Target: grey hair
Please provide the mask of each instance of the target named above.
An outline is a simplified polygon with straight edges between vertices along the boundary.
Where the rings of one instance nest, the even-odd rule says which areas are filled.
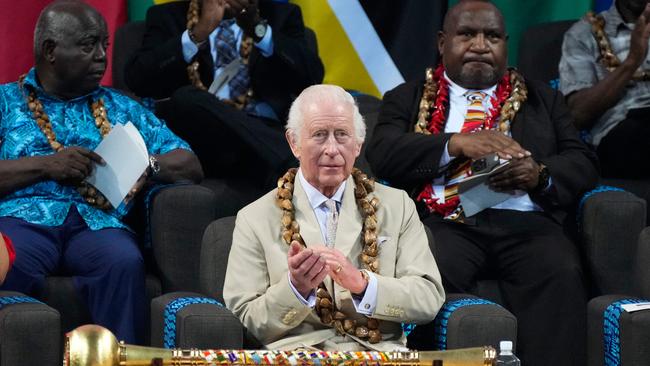
[[[47,40],[51,40],[57,42],[61,42],[67,36],[69,36],[68,26],[73,22],[77,20],[79,16],[78,13],[74,13],[74,9],[83,8],[85,11],[93,13],[103,19],[97,10],[80,0],[57,0],[45,7],[41,12],[36,23],[34,34],[34,42],[33,46],[34,56],[37,61],[43,57],[42,52],[43,43]]]
[[[305,107],[312,103],[331,102],[351,105],[353,109],[353,122],[355,137],[359,145],[364,142],[366,134],[366,126],[363,118],[359,111],[358,105],[352,95],[339,86],[324,84],[310,86],[303,90],[301,94],[294,100],[289,111],[286,129],[293,137],[298,144],[301,129],[304,123],[303,115]]]

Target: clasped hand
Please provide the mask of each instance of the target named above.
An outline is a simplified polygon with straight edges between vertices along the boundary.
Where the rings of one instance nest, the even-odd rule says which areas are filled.
[[[491,177],[489,181],[490,187],[496,191],[511,191],[518,190],[531,191],[537,187],[539,179],[539,166],[532,157],[532,153],[525,149],[515,140],[501,132],[493,130],[483,130],[473,133],[460,133],[452,135],[448,144],[449,155],[457,157],[461,156],[475,160],[492,153],[496,153],[501,159],[510,160],[510,164],[503,170]]]
[[[356,267],[339,251],[333,248],[329,248],[324,246],[311,246],[308,248],[304,248],[296,241],[292,242],[288,252],[288,269],[291,282],[298,292],[305,298],[329,275],[337,284],[349,290],[355,294],[361,294],[366,290],[367,283]]]
[[[523,158],[512,159],[507,167],[503,170],[493,175],[489,179],[489,185],[491,189],[502,192],[505,191],[522,190],[528,192],[533,190],[539,185],[539,166],[535,160],[530,157]]]
[[[257,0],[203,0],[198,23],[194,27],[193,32],[199,42],[206,40],[209,36],[219,25],[223,19],[226,10],[229,9],[231,13],[235,16],[238,25],[243,29],[246,34],[251,35],[255,24],[259,21],[259,17]]]

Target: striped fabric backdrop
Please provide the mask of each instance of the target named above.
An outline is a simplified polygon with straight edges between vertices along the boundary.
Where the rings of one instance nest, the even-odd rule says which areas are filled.
[[[379,96],[402,81],[421,77],[425,67],[436,63],[436,34],[448,5],[454,4],[457,0],[439,1],[405,0],[290,0],[301,6],[306,25],[316,31],[321,56],[326,66],[325,82],[342,85],[347,88]],[[33,65],[33,28],[41,9],[53,0],[32,0],[26,1],[0,0],[0,32],[3,36],[0,45],[0,83],[13,81]],[[607,9],[613,0],[574,0],[571,6],[566,6],[566,0],[493,0],[505,14],[509,34],[510,64],[516,65],[516,48],[521,32],[529,25],[541,22],[565,19],[576,19],[592,8],[598,11]],[[143,20],[147,9],[152,5],[176,0],[85,0],[106,16],[111,36],[119,25],[128,20]],[[102,84],[111,86],[110,64]],[[109,59],[113,51],[109,47]]]
[[[320,55],[325,65],[325,82],[340,85],[348,89],[356,90],[380,97],[386,92],[407,79],[419,77],[427,66],[435,63],[435,39],[437,30],[440,26],[446,7],[439,2],[412,0],[405,0],[397,2],[390,0],[292,0],[302,8],[305,24],[317,33]]]

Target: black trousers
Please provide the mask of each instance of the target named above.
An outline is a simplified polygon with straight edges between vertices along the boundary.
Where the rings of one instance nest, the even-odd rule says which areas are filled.
[[[596,150],[600,163],[603,178],[644,179],[650,179],[650,108],[643,108],[641,109],[631,109],[628,113],[626,119],[622,121],[607,134],[601,141]]]
[[[252,179],[269,188],[275,185],[275,181],[290,167],[297,166],[297,162],[293,156],[284,135],[284,122],[250,115],[220,101],[213,95],[197,88],[188,86],[181,88],[174,93],[166,109],[169,128],[188,142],[200,160],[206,177]]]
[[[577,248],[565,234],[561,225],[543,213],[488,209],[476,215],[475,226],[444,221],[435,215],[422,220],[432,231],[435,243],[434,254],[441,273],[445,291],[452,293],[467,293],[476,288],[476,282],[488,273],[490,278],[498,278],[505,305],[516,317],[518,322],[517,353],[524,365],[583,365],[586,358],[586,292],[581,264]]]

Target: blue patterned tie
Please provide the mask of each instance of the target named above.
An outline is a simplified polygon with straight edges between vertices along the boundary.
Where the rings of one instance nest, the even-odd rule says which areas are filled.
[[[226,66],[234,60],[239,57],[237,46],[237,41],[231,27],[234,22],[233,18],[232,19],[224,20],[220,23],[215,42],[217,53],[216,67],[221,68]],[[234,100],[238,97],[245,94],[247,91],[250,83],[250,79],[247,65],[241,64],[239,71],[229,82],[230,92],[230,99]]]

